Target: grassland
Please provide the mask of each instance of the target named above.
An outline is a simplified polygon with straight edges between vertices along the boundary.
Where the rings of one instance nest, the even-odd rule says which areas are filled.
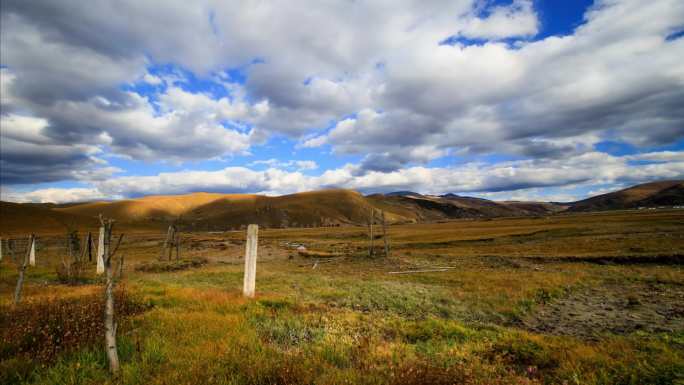
[[[164,234],[128,230],[121,251],[128,263],[122,285],[140,309],[121,321],[119,340],[123,374],[115,381],[108,376],[102,345],[85,339],[47,360],[9,353],[22,335],[11,335],[3,340],[0,355],[1,382],[39,384],[92,384],[111,383],[140,384],[513,384],[667,384],[684,382],[684,211],[653,211],[549,216],[545,218],[471,220],[390,227],[392,257],[367,258],[367,230],[357,227],[261,230],[256,300],[241,297],[243,232],[183,234],[183,258],[208,262],[198,267],[166,272],[135,271],[138,265],[156,260]],[[77,287],[58,283],[55,269],[64,251],[63,240],[53,234],[40,237],[37,267],[29,269],[24,306],[88,298],[103,291],[94,275]],[[11,299],[17,272],[7,253],[0,265],[0,305],[4,314],[14,314]],[[332,258],[301,257],[291,244],[305,244],[311,255],[340,255]],[[438,273],[388,274],[389,272],[442,268]],[[35,344],[56,343],[54,336],[37,337]],[[7,331],[15,320],[5,316],[0,327]]]

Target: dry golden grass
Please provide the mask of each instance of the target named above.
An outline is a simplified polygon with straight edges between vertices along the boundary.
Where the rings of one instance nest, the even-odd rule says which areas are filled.
[[[121,327],[119,344],[123,371],[121,382],[128,384],[355,384],[410,383],[523,384],[551,383],[612,384],[668,384],[681,381],[684,370],[684,330],[659,331],[635,330],[617,334],[601,332],[590,340],[575,331],[587,324],[567,322],[563,333],[552,335],[527,326],[529,316],[542,317],[553,306],[589,292],[620,298],[620,288],[624,288],[624,303],[606,317],[643,314],[645,306],[629,304],[629,290],[642,290],[656,300],[671,298],[661,307],[674,319],[683,319],[684,303],[675,296],[663,296],[658,293],[680,293],[684,275],[680,264],[616,263],[604,265],[573,257],[684,255],[684,211],[654,211],[567,215],[544,218],[456,221],[450,223],[391,226],[392,257],[368,259],[366,228],[355,227],[260,230],[257,299],[249,300],[241,296],[245,232],[183,233],[183,259],[205,258],[210,262],[204,267],[168,272],[135,272],[136,265],[157,260],[164,235],[163,231],[128,231],[120,252],[126,255],[125,283],[131,293],[153,307]],[[11,360],[3,363],[17,383],[52,384],[110,384],[101,345],[96,343],[60,357],[46,367],[24,366]],[[90,285],[70,286],[57,283],[55,269],[65,248],[62,239],[51,234],[39,234],[38,266],[29,269],[25,292],[27,301],[83,298],[103,290],[91,264]],[[17,269],[8,257],[0,263],[0,302],[9,306]],[[305,244],[309,249],[347,256],[314,266],[314,260],[300,257],[287,243]],[[391,271],[438,267],[448,267],[447,271],[390,276]]]

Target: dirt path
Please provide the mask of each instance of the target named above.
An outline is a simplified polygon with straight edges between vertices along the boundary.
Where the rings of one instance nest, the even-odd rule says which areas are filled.
[[[523,324],[526,329],[536,332],[558,335],[569,335],[587,339],[595,339],[604,334],[627,334],[641,330],[651,332],[671,332],[684,330],[684,286],[667,284],[635,283],[617,284],[613,283],[597,287],[573,291],[565,297],[541,306],[533,313],[523,320]]]

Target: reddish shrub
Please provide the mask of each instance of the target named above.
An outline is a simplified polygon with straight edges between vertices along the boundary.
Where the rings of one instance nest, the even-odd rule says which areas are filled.
[[[8,306],[0,307],[0,361],[16,357],[32,359],[44,363],[54,360],[58,354],[85,346],[101,342],[104,334],[103,327],[104,297],[100,293],[84,296],[64,299],[27,302],[18,306]],[[146,308],[142,303],[132,299],[122,287],[115,292],[115,303],[117,319],[119,323],[126,317],[143,312]]]

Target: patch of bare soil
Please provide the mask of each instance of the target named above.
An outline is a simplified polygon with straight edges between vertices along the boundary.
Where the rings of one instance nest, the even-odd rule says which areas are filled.
[[[611,284],[570,292],[567,296],[538,307],[536,311],[523,320],[524,328],[535,332],[556,335],[568,335],[586,339],[597,339],[604,334],[627,334],[639,331],[654,333],[679,331],[684,330],[684,286],[678,285],[634,283]]]

